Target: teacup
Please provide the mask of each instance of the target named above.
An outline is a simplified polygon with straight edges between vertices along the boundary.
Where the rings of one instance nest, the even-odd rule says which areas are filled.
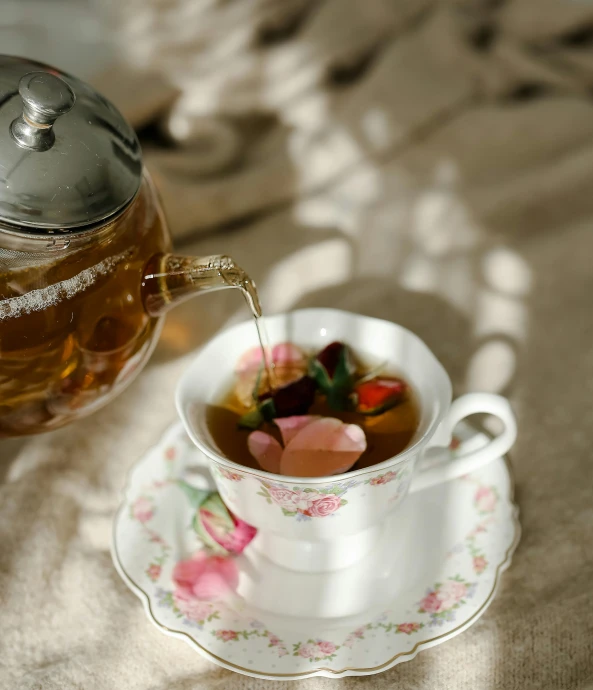
[[[331,309],[307,309],[266,318],[266,327],[272,343],[291,341],[307,349],[319,350],[332,341],[343,341],[371,361],[387,362],[385,369],[400,372],[417,392],[421,410],[420,424],[414,437],[406,449],[394,457],[374,466],[329,477],[293,478],[244,467],[225,457],[213,441],[205,419],[206,405],[218,402],[232,378],[236,363],[245,350],[258,344],[258,337],[252,320],[222,331],[200,351],[181,379],[177,391],[177,408],[189,436],[208,459],[208,464],[222,498],[236,516],[257,528],[258,534],[250,546],[285,568],[307,572],[322,572],[346,567],[364,557],[377,541],[386,517],[398,508],[409,492],[421,491],[437,484],[466,474],[505,454],[516,440],[515,417],[507,400],[497,395],[482,393],[467,394],[452,402],[451,382],[443,367],[425,344],[407,329],[389,322]],[[483,447],[453,456],[449,448],[454,427],[464,418],[477,413],[486,413],[499,417],[505,426],[503,432]]]

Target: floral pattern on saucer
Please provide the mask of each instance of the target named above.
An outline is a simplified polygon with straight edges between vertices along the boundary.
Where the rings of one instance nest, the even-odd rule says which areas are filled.
[[[204,601],[180,596],[171,578],[174,566],[201,546],[190,526],[191,508],[179,498],[178,482],[188,465],[200,464],[180,425],[169,430],[162,441],[136,465],[130,476],[126,497],[114,524],[113,561],[127,585],[146,602],[148,615],[167,633],[183,638],[211,660],[242,673],[263,678],[297,678],[314,675],[336,677],[378,671],[412,658],[418,651],[449,639],[476,620],[493,598],[500,572],[508,566],[519,532],[507,468],[502,460],[453,482],[464,499],[459,504],[465,530],[457,541],[450,543],[432,577],[428,569],[425,581],[412,584],[379,613],[360,614],[352,623],[334,624],[327,628],[323,620],[311,620],[307,631],[296,629],[290,621],[284,623],[251,606],[238,595],[219,601]],[[330,492],[328,487],[302,493],[272,482],[262,483],[260,496],[280,507],[283,514],[298,519],[329,518],[339,512],[349,489],[364,482],[346,479]],[[378,475],[383,481],[367,482],[370,488],[398,480],[409,481],[409,477],[400,477],[395,470]]]
[[[476,584],[464,581],[460,576],[456,576],[448,579],[443,583],[436,583],[433,589],[428,589],[424,597],[419,603],[418,613],[425,613],[429,614],[431,619],[429,625],[433,626],[456,620],[456,610],[465,605],[470,598],[474,595],[476,588]]]

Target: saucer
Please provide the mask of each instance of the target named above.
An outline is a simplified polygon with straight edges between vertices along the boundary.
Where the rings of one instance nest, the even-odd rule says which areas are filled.
[[[235,595],[223,601],[183,601],[176,598],[171,574],[176,563],[191,556],[202,545],[191,527],[192,509],[176,481],[182,479],[199,487],[214,486],[207,469],[207,460],[187,437],[181,424],[175,424],[131,470],[123,502],[115,518],[112,547],[113,562],[124,581],[142,601],[149,619],[164,633],[186,641],[207,658],[225,668],[254,677],[270,679],[295,679],[313,676],[338,677],[375,674],[413,658],[420,651],[442,643],[469,628],[493,601],[502,572],[508,567],[520,535],[517,508],[513,502],[513,487],[507,460],[500,458],[474,473],[409,496],[392,520],[385,521],[378,544],[362,561],[340,571],[316,574],[295,573],[275,565],[250,545],[237,560],[240,581]],[[486,443],[488,437],[460,424],[454,445],[464,451]]]

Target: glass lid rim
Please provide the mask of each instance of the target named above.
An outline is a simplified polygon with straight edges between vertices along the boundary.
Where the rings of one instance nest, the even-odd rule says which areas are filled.
[[[124,213],[133,203],[139,195],[142,185],[140,184],[134,195],[124,203],[107,214],[99,218],[94,218],[86,223],[54,224],[14,221],[16,220],[6,218],[0,215],[0,232],[7,232],[16,235],[20,235],[28,237],[37,237],[42,239],[49,237],[64,237],[70,235],[78,235],[87,231],[91,232],[113,221]]]

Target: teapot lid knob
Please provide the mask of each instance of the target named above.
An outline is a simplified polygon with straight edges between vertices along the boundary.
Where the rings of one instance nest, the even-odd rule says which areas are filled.
[[[134,130],[117,109],[90,85],[53,67],[22,58],[0,54],[0,233],[15,232],[43,236],[49,234],[83,232],[115,219],[136,197],[144,178],[140,144]]]
[[[19,93],[23,102],[23,113],[11,123],[11,133],[14,139],[21,147],[37,151],[47,151],[55,143],[55,135],[52,128],[54,123],[58,117],[70,111],[75,103],[75,96],[69,85],[61,78],[48,72],[32,72],[23,76],[19,82]]]

